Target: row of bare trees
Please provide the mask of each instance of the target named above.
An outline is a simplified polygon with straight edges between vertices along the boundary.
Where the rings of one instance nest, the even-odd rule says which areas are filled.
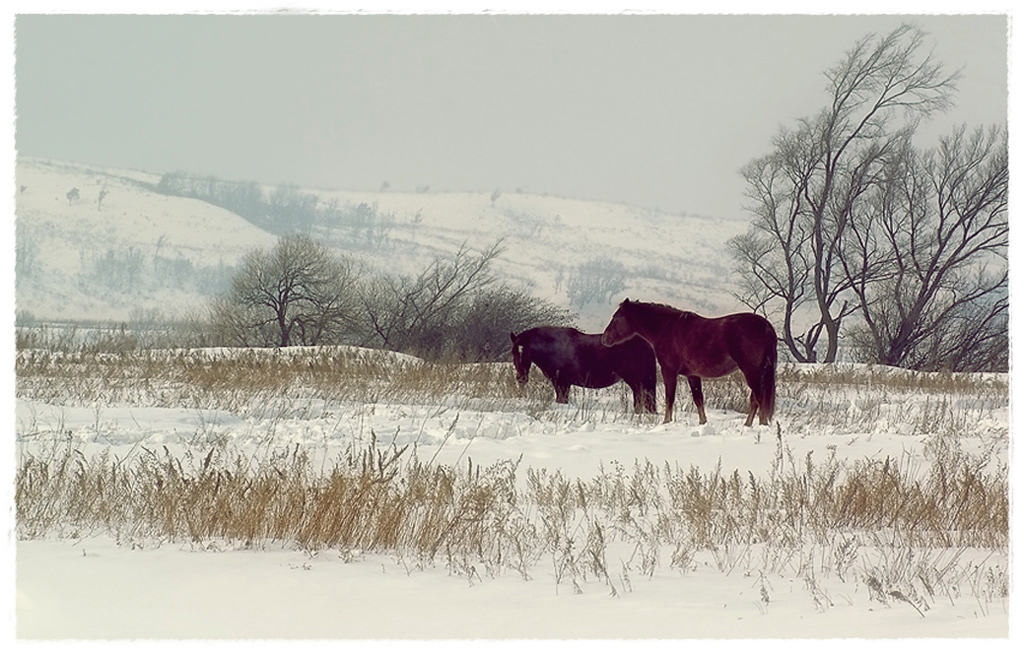
[[[957,129],[932,149],[922,151],[913,144],[918,122],[950,107],[957,79],[921,51],[924,33],[906,24],[881,39],[869,36],[857,43],[839,64],[826,72],[831,101],[823,111],[776,136],[771,153],[755,160],[743,170],[754,220],[749,232],[730,241],[741,278],[740,300],[775,319],[780,327],[780,338],[794,359],[803,362],[836,360],[841,335],[863,360],[918,369],[1005,370],[1008,365],[1008,144],[1005,128]]]
[[[334,254],[329,248],[305,236],[283,236],[271,250],[258,249],[249,253],[240,265],[229,292],[213,301],[210,314],[218,343],[248,346],[271,346],[349,344],[404,352],[432,359],[450,358],[474,361],[499,359],[507,353],[508,333],[538,324],[569,324],[570,314],[521,290],[500,282],[491,271],[492,262],[503,252],[498,244],[476,255],[464,247],[451,257],[439,257],[417,276],[370,274],[349,260]]]
[[[280,184],[267,194],[257,182],[239,182],[222,180],[212,176],[199,176],[179,171],[164,174],[154,188],[158,192],[168,195],[198,199],[233,212],[257,226],[278,235],[311,234],[319,230],[329,235],[340,233],[353,245],[370,249],[381,249],[387,242],[389,233],[396,222],[392,214],[380,211],[377,205],[341,203],[337,198],[321,199],[318,195],[302,190],[294,184]],[[73,189],[77,200],[78,189]]]

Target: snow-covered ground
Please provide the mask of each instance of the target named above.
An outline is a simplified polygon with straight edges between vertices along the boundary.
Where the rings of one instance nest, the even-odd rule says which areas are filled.
[[[327,550],[309,554],[283,542],[254,548],[227,541],[203,543],[139,540],[117,543],[111,535],[101,533],[18,541],[16,612],[19,639],[161,639],[165,638],[408,639],[957,638],[1007,638],[1010,600],[987,596],[967,586],[928,597],[925,612],[896,600],[886,605],[871,597],[860,573],[838,578],[823,561],[813,580],[786,568],[764,574],[756,551],[736,554],[733,568],[724,571],[706,551],[682,569],[663,561],[649,577],[628,566],[630,551],[609,547],[611,585],[593,578],[576,593],[564,580],[557,584],[551,560],[535,562],[526,581],[516,570],[471,574],[447,569],[441,560],[426,564],[392,553]],[[87,456],[106,451],[122,459],[141,449],[204,452],[217,442],[254,456],[300,446],[327,463],[348,445],[365,446],[375,434],[380,445],[410,444],[420,459],[455,466],[521,459],[518,471],[548,469],[587,481],[615,465],[656,464],[766,476],[779,452],[778,433],[794,462],[823,461],[832,454],[846,461],[887,456],[923,471],[927,466],[928,417],[941,415],[959,430],[958,445],[967,453],[991,452],[995,464],[1008,462],[1008,402],[998,397],[925,396],[892,388],[874,389],[858,385],[824,391],[811,386],[781,402],[775,427],[744,428],[741,413],[711,409],[707,425],[699,426],[685,394],[673,424],[663,426],[657,417],[636,418],[622,411],[623,389],[572,392],[570,404],[534,410],[514,401],[488,402],[454,396],[434,402],[326,401],[296,393],[226,411],[167,405],[140,394],[137,400],[53,405],[20,397],[15,408],[18,452],[34,451],[64,437]],[[919,554],[964,565],[1005,563],[1008,552],[925,552]],[[867,547],[853,571],[875,564]],[[548,383],[537,374],[530,384]]]
[[[108,538],[87,538],[76,541],[23,541],[18,543],[17,637],[29,639],[663,639],[1002,638],[1008,637],[1006,605],[980,606],[970,598],[937,601],[923,617],[907,604],[882,605],[869,600],[863,584],[826,582],[833,603],[820,609],[799,577],[769,579],[770,604],[761,601],[759,576],[740,573],[725,575],[707,566],[685,574],[666,570],[633,582],[633,591],[613,598],[600,583],[578,595],[541,576],[525,582],[516,575],[468,580],[438,568],[414,569],[389,556],[365,554],[352,561],[332,551],[311,556],[290,549],[205,551],[180,543],[133,549],[117,546]]]

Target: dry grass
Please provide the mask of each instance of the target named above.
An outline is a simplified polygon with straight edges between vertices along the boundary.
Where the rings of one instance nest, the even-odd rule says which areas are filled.
[[[960,450],[958,434],[981,413],[1006,405],[1006,379],[905,373],[883,369],[837,369],[831,384],[826,372],[784,367],[779,374],[779,398],[792,414],[812,414],[808,421],[860,420],[865,429],[887,415],[877,404],[916,398],[905,412],[910,425],[927,425],[928,470],[916,469],[909,459],[841,461],[833,450],[823,463],[794,459],[787,445],[785,428],[775,427],[775,461],[768,475],[637,462],[629,469],[615,462],[589,480],[566,478],[560,471],[521,469],[518,461],[505,461],[483,469],[469,461],[457,468],[420,460],[415,451],[373,442],[350,449],[333,461],[315,461],[301,448],[253,456],[222,442],[178,454],[139,447],[121,460],[106,453],[88,459],[66,441],[21,456],[16,473],[17,532],[20,538],[71,537],[107,532],[127,544],[157,539],[209,544],[224,539],[256,548],[275,542],[307,550],[389,552],[412,566],[440,563],[471,580],[512,571],[528,579],[541,566],[550,566],[557,586],[577,592],[596,581],[614,595],[630,591],[634,576],[649,576],[665,566],[687,573],[704,564],[726,573],[799,577],[822,611],[832,603],[823,577],[863,582],[875,602],[907,602],[922,612],[938,598],[954,602],[967,593],[984,609],[1008,595],[1009,472],[988,454],[969,455]],[[335,347],[278,351],[22,351],[17,358],[17,396],[57,404],[128,401],[144,405],[233,410],[267,402],[287,403],[297,392],[328,401],[453,403],[485,410],[522,410],[543,417],[551,402],[550,387],[542,378],[519,390],[508,365],[444,365]],[[584,395],[578,410],[593,418],[626,415],[630,403],[624,394],[609,404]],[[746,390],[730,378],[708,385],[707,396],[745,410]]]
[[[239,412],[253,406],[271,407],[296,396],[326,403],[442,403],[450,408],[489,411],[520,410],[536,417],[548,417],[553,393],[550,383],[535,369],[527,386],[521,390],[514,381],[510,363],[463,365],[455,363],[428,363],[401,355],[340,347],[319,348],[206,350],[202,349],[164,350],[125,349],[112,352],[86,348],[66,350],[20,350],[16,360],[18,397],[59,405],[90,405],[100,402],[128,402],[159,407],[178,407]],[[886,410],[894,404],[901,405],[899,430],[913,433],[964,432],[994,410],[1006,408],[1009,384],[1005,376],[984,377],[952,373],[918,373],[883,367],[828,366],[781,366],[778,373],[778,405],[790,428],[827,430],[838,424],[871,432],[893,413]],[[628,417],[631,398],[622,384],[611,404],[582,389],[574,389],[574,419],[612,421]],[[723,379],[704,381],[708,407],[745,413],[750,392],[738,374]],[[684,412],[689,401],[685,383],[678,399]],[[658,390],[659,405],[663,402],[664,390]]]
[[[328,470],[318,470],[301,448],[257,459],[240,455],[228,457],[224,449],[212,449],[203,456],[174,457],[169,450],[151,451],[145,448],[123,461],[104,455],[89,460],[71,448],[25,457],[18,466],[16,492],[19,535],[28,539],[55,533],[68,538],[95,532],[114,533],[120,540],[169,539],[202,543],[222,538],[256,547],[272,542],[289,543],[310,551],[328,548],[407,552],[431,558],[442,550],[465,549],[482,551],[492,534],[487,521],[505,512],[501,506],[513,502],[514,466],[502,463],[486,470],[457,471],[403,457],[406,448],[378,448],[375,443],[360,452],[350,452]]]
[[[947,553],[981,550],[1004,553],[1008,547],[1009,506],[1006,469],[983,473],[988,463],[949,449],[942,453],[923,480],[908,474],[908,466],[892,459],[845,464],[833,458],[822,465],[789,460],[780,435],[777,464],[768,477],[637,463],[631,472],[618,465],[591,480],[567,479],[558,471],[526,469],[526,490],[517,485],[519,462],[507,461],[482,469],[470,463],[458,469],[422,461],[402,448],[368,445],[319,470],[301,448],[257,459],[218,448],[181,457],[144,448],[122,461],[104,455],[88,459],[69,447],[22,457],[16,475],[17,526],[21,538],[109,533],[125,544],[155,539],[203,544],[224,539],[252,547],[281,543],[312,551],[327,549],[390,552],[419,566],[440,561],[462,575],[498,574],[510,569],[527,578],[538,561],[550,560],[556,582],[579,590],[585,582],[601,581],[615,594],[628,589],[630,574],[651,575],[666,561],[686,573],[703,554],[721,571],[805,576],[812,590],[814,572],[859,578],[882,589],[879,602],[961,589],[972,566]],[[1006,565],[993,564],[971,582],[990,598],[1004,597],[1008,587]]]
[[[98,401],[144,401],[150,405],[234,410],[270,397],[284,397],[300,389],[308,397],[330,401],[357,401],[361,402],[427,400],[457,396],[469,400],[484,398],[491,404],[524,397],[511,375],[511,365],[489,364],[468,365],[429,363],[392,353],[333,347],[329,348],[206,350],[135,350],[117,353],[33,351],[21,351],[17,358],[17,388],[18,396],[51,403],[88,404]],[[542,401],[549,395],[540,383],[527,386],[524,396]]]

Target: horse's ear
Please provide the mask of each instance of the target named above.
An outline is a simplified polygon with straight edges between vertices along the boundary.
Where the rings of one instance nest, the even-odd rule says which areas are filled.
[[[630,301],[628,297],[622,301],[621,305],[625,306],[630,304]]]
[[[510,337],[513,344],[515,344],[517,337],[515,333],[514,332],[510,332]]]

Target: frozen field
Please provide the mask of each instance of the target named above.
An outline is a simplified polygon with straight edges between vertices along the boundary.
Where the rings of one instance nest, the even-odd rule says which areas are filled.
[[[580,558],[592,551],[582,545],[595,525],[607,524],[601,571],[582,560],[567,573],[565,550],[545,549],[527,562],[348,548],[305,549],[289,542],[244,543],[230,538],[191,539],[64,524],[17,542],[16,624],[18,638],[503,639],[567,639],[1008,637],[1008,548],[886,544],[878,533],[847,533],[792,543],[784,549],[757,542],[690,549],[680,558],[679,544],[628,535],[616,516],[576,511],[566,518]],[[103,456],[128,464],[147,453],[194,463],[216,449],[219,458],[271,459],[297,450],[308,454],[313,469],[327,470],[347,452],[406,448],[402,456],[460,472],[513,462],[522,521],[540,523],[545,513],[529,501],[531,472],[589,483],[598,478],[638,479],[647,468],[655,492],[673,470],[764,480],[830,465],[845,473],[862,462],[892,461],[907,478],[922,478],[951,451],[989,473],[1006,475],[1009,455],[1008,377],[927,376],[867,367],[790,367],[780,374],[779,409],[771,427],[747,428],[732,396],[744,396],[732,381],[708,387],[709,424],[698,426],[688,396],[681,397],[674,424],[662,425],[658,417],[630,415],[625,387],[592,392],[574,388],[568,406],[551,403],[550,385],[535,371],[524,394],[515,390],[510,363],[443,372],[454,379],[429,388],[371,376],[343,389],[300,375],[277,387],[236,385],[233,390],[184,384],[173,374],[142,374],[143,364],[119,364],[118,372],[41,353],[21,353],[16,408],[17,461],[76,449],[84,462]],[[241,358],[271,369],[285,360],[344,356],[336,352],[296,348],[275,353],[223,350],[171,355],[207,363]],[[900,572],[888,595],[879,595],[870,580]],[[390,367],[410,369],[423,364],[387,355]],[[654,526],[653,511],[630,524]]]

